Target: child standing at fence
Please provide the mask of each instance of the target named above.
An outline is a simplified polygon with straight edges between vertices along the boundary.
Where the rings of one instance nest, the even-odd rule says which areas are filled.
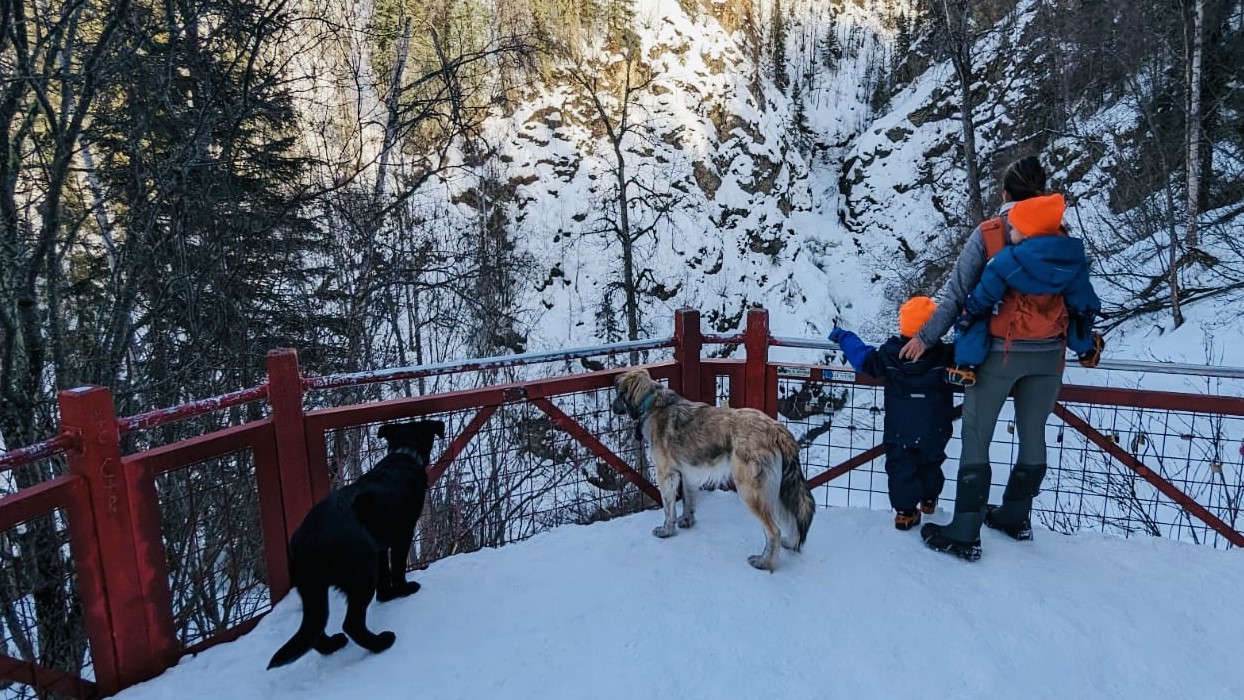
[[[944,483],[942,464],[946,458],[945,448],[952,434],[953,388],[945,382],[947,366],[954,361],[954,345],[938,342],[915,361],[901,360],[898,355],[900,349],[915,335],[934,312],[936,305],[928,296],[914,296],[901,306],[899,312],[900,336],[893,336],[878,348],[867,345],[854,333],[835,326],[828,338],[838,344],[853,369],[884,381],[884,441],[890,503],[895,510],[895,529],[906,531],[920,523],[922,513],[933,514]]]

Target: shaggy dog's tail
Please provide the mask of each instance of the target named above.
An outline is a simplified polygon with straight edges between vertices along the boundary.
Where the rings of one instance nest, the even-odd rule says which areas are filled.
[[[324,633],[329,617],[328,585],[318,584],[310,585],[305,583],[297,587],[303,606],[303,618],[299,628],[290,640],[285,643],[272,657],[267,668],[270,669],[291,663],[311,650]]]
[[[798,552],[804,543],[815,512],[815,502],[805,480],[799,461],[798,448],[793,439],[782,445],[782,469],[780,487],[780,502],[796,524],[799,535],[798,545],[792,548]]]

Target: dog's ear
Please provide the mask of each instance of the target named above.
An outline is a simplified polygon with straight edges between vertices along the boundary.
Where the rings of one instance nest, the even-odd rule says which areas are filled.
[[[376,433],[378,438],[386,440],[386,441],[391,439],[397,426],[393,424],[385,424],[379,427]]]
[[[639,376],[643,374],[643,370],[631,369],[624,372],[617,377],[615,381],[615,385],[620,392],[629,391],[632,387]]]
[[[415,448],[423,455],[425,462],[429,460],[437,437],[444,437],[444,423],[441,421],[422,421],[418,429],[415,434]]]

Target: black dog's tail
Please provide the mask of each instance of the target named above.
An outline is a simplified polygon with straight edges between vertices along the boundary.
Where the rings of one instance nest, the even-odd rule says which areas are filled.
[[[270,669],[291,663],[310,651],[324,633],[328,622],[329,614],[328,586],[320,584],[304,584],[297,587],[303,606],[303,615],[300,627],[290,640],[285,643],[272,657],[267,668]]]

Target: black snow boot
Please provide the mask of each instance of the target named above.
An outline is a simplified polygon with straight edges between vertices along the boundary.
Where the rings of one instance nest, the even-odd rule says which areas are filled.
[[[1031,540],[1033,536],[1030,517],[1032,503],[1039,490],[1047,470],[1046,465],[1032,465],[1018,464],[1012,469],[1000,506],[989,505],[986,509],[985,524],[992,529],[998,530],[1019,541]]]
[[[947,553],[968,561],[976,561],[981,557],[980,529],[984,519],[984,507],[988,498],[991,471],[989,464],[961,466],[958,472],[954,515],[951,523],[945,525],[927,524],[922,527],[921,536],[927,547],[936,551]]]
[[[945,526],[930,523],[923,526],[921,530],[921,536],[926,546],[935,551],[947,553],[969,562],[978,560],[981,556],[981,542],[979,538],[971,541],[963,541],[951,538],[944,533]]]

